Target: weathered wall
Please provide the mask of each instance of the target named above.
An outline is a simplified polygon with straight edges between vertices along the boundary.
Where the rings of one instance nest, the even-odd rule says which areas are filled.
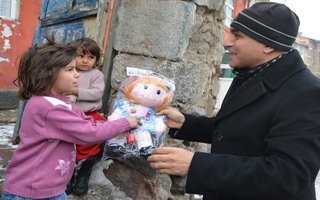
[[[18,19],[12,21],[0,19],[0,108],[8,108],[17,107],[18,101],[16,97],[16,88],[13,83],[13,81],[17,75],[17,70],[18,64],[17,60],[27,48],[31,45],[34,32],[37,22],[37,17],[38,17],[41,4],[42,0],[20,0],[20,4],[18,5],[20,12],[18,15]]]
[[[126,67],[135,67],[145,69],[151,69],[173,79],[176,84],[176,89],[174,101],[173,105],[178,105],[186,111],[194,108],[203,110],[203,113],[210,115],[214,107],[217,90],[217,83],[218,77],[216,72],[219,67],[224,49],[222,45],[223,31],[222,15],[223,1],[218,1],[209,11],[209,6],[203,6],[197,2],[175,1],[161,1],[133,0],[131,1],[122,1],[118,14],[119,22],[116,32],[115,45],[115,49],[122,53],[115,57],[111,83],[115,93],[116,92],[120,81],[124,79],[126,75]]]
[[[224,16],[223,9],[224,1],[217,0],[171,1],[147,0],[122,0],[118,12],[118,22],[115,34],[114,48],[120,52],[114,59],[111,81],[112,88],[111,97],[111,103],[115,99],[119,85],[126,76],[126,67],[133,67],[153,70],[174,80],[176,84],[175,96],[172,104],[185,112],[197,114],[212,115],[218,90],[218,71],[224,51],[223,46],[223,20]],[[149,167],[148,163],[136,158],[131,158],[123,161],[115,161],[105,172],[106,177],[116,186],[127,195],[127,198],[138,199],[192,199],[192,196],[185,194],[185,178],[173,177],[158,174]],[[193,150],[207,151],[207,145],[190,143],[169,139],[167,145],[179,146]]]

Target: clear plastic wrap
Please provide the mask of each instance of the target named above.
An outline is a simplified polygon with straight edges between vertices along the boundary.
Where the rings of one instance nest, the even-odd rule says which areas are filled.
[[[133,129],[128,133],[124,133],[116,137],[106,141],[104,151],[104,158],[109,158],[135,156],[146,157],[150,155],[153,149],[164,145],[166,138],[167,127],[164,122],[165,120],[165,116],[157,116],[156,113],[168,107],[173,97],[175,89],[174,82],[161,75],[154,73],[150,73],[149,75],[131,76],[124,80],[121,85],[117,98],[113,107],[113,111],[108,118],[109,122],[123,117],[134,116],[140,119],[141,124],[137,129]]]

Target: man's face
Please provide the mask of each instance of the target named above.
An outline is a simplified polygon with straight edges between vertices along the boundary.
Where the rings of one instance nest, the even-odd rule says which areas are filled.
[[[259,65],[264,63],[265,57],[265,53],[262,51],[265,49],[266,45],[255,40],[249,37],[243,33],[239,31],[232,30],[232,36],[230,40],[229,47],[230,57],[229,64],[231,68],[253,68],[258,66]]]

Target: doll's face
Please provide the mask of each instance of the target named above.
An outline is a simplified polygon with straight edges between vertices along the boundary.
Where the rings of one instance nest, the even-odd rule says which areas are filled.
[[[162,88],[154,84],[150,83],[137,83],[131,92],[132,97],[137,100],[141,102],[141,104],[150,107],[159,106],[163,104],[165,99],[167,95],[166,91]]]

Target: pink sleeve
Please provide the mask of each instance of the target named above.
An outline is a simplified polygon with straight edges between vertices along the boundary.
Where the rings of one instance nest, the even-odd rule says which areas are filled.
[[[51,139],[56,139],[78,144],[89,144],[100,143],[106,140],[114,137],[122,133],[129,131],[131,127],[127,119],[123,118],[110,122],[94,122],[91,117],[89,118],[85,116],[83,112],[78,113],[77,109],[73,111],[67,109],[61,106],[56,106],[47,113],[46,117],[46,121],[47,137]]]

